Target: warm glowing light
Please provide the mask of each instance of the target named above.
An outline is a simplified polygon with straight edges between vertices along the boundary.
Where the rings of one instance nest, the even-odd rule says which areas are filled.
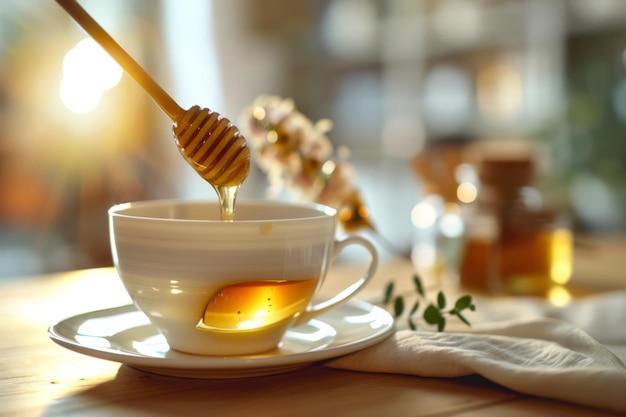
[[[263,326],[264,322],[262,319],[256,319],[252,320],[247,320],[243,321],[238,325],[237,329],[242,330],[246,330],[259,328],[259,327]]]
[[[335,171],[336,167],[335,161],[329,160],[323,164],[321,168],[322,172],[326,175],[330,175]]]
[[[63,102],[70,110],[81,113],[86,113],[94,109],[100,101],[103,92],[112,88],[118,84],[122,75],[122,69],[97,43],[90,38],[82,39],[73,49],[70,49],[63,60],[63,71],[64,77],[61,83],[60,94]]]
[[[353,215],[353,211],[351,207],[345,207],[341,208],[338,214],[339,219],[344,223],[348,222],[352,219]]]
[[[554,283],[562,285],[567,283],[570,279],[572,274],[573,256],[573,237],[571,231],[564,229],[557,229],[552,236],[551,254],[552,258],[552,264],[550,272],[551,279]]]
[[[52,322],[62,319],[76,313],[76,311],[86,311],[90,309],[97,309],[106,308],[112,305],[124,305],[131,302],[128,293],[112,268],[97,268],[68,272],[63,274],[60,283],[58,293],[55,286],[55,292],[40,302],[35,304],[29,303],[15,304],[16,313],[29,322],[41,325],[48,325]],[[97,297],[88,297],[84,294],[97,294]],[[129,318],[124,315],[122,317]]]
[[[264,108],[260,106],[256,106],[253,110],[252,112],[253,116],[256,120],[263,120],[266,116],[266,112]]]
[[[272,143],[276,143],[278,139],[278,135],[276,131],[272,130],[267,133],[267,138],[268,142]]]
[[[414,207],[411,212],[411,218],[412,222],[416,227],[424,229],[431,227],[435,224],[437,217],[437,211],[435,207],[427,202],[421,202]]]
[[[446,212],[441,218],[439,227],[441,232],[443,236],[450,238],[456,238],[461,236],[463,232],[464,228],[463,221],[458,213],[454,213]]]
[[[550,303],[558,307],[562,307],[568,305],[572,297],[569,291],[565,288],[561,286],[554,286],[549,290],[548,294],[548,298]]]
[[[177,280],[170,280],[171,287],[170,289],[170,293],[174,295],[181,294],[183,293],[183,290],[180,289],[178,283],[179,285],[179,281]]]
[[[470,203],[476,200],[477,194],[477,190],[475,185],[468,182],[459,184],[457,188],[457,198],[460,202],[465,203]]]
[[[71,82],[69,79],[65,78],[61,82],[59,92],[62,101],[67,108],[77,113],[88,113],[97,107],[101,100],[102,94],[100,91],[88,88],[83,88],[82,84]]]
[[[261,327],[267,324],[266,322],[267,318],[267,313],[265,309],[260,309],[253,314],[253,318],[248,320],[243,320],[238,324],[237,328],[241,330],[253,329]]]

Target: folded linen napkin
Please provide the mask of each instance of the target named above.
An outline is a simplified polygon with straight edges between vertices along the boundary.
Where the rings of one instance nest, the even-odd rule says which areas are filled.
[[[373,372],[406,374],[427,377],[456,377],[477,374],[510,389],[527,394],[557,399],[626,413],[626,367],[618,357],[578,327],[563,320],[548,318],[535,318],[530,320],[503,322],[488,326],[480,326],[466,333],[399,330],[392,337],[370,348],[327,362],[326,366],[340,369]]]

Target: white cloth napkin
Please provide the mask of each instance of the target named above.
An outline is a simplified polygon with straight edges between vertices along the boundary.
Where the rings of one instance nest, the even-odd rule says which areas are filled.
[[[445,332],[398,330],[393,336],[379,344],[358,352],[327,362],[326,366],[342,369],[373,372],[406,374],[424,377],[456,377],[477,374],[503,386],[521,393],[562,400],[626,413],[626,367],[620,358],[579,327],[561,318],[536,317],[529,319],[508,321],[476,326],[467,332]],[[609,315],[608,321],[614,320],[613,328],[607,321],[607,317],[598,317],[609,332],[616,329],[624,333],[626,317],[618,312],[614,319]],[[585,304],[580,307],[585,312],[584,319],[588,321],[592,314]],[[546,308],[546,315],[556,315],[554,309]],[[626,312],[626,298],[620,298],[621,304]],[[605,305],[604,300],[595,299],[594,304]]]

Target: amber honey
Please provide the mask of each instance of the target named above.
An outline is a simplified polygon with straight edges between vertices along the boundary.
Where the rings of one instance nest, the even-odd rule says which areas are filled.
[[[316,290],[319,279],[306,279],[293,281],[277,280],[269,280],[250,282],[241,282],[224,287],[212,296],[206,307],[203,319],[204,326],[213,330],[221,330],[230,331],[255,329],[273,325],[293,318],[306,309]]]
[[[525,294],[541,294],[546,292],[552,284],[550,275],[551,263],[551,252],[550,248],[552,231],[548,230],[536,230],[528,233],[518,234],[504,234],[498,252],[499,264],[499,275],[505,290],[510,293]]]
[[[501,290],[513,294],[544,294],[555,284],[564,284],[569,280],[572,270],[572,233],[566,229],[559,228],[529,234],[514,236],[509,235],[497,242],[492,242],[481,240],[470,240],[466,242],[464,254],[461,260],[459,275],[461,283],[464,287],[491,290]]]
[[[492,265],[494,244],[490,241],[482,239],[468,239],[465,244],[464,251],[460,264],[459,276],[461,284],[465,287],[471,288],[484,289],[488,288],[488,279],[492,274],[489,269]]]

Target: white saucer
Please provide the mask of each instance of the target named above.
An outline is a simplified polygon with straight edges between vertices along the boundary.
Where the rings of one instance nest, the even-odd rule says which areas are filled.
[[[305,367],[313,363],[351,353],[373,345],[388,337],[394,330],[394,321],[390,314],[383,309],[360,300],[352,299],[304,325],[289,330],[283,339],[279,348],[263,354],[227,357],[190,355],[171,350],[161,333],[149,321],[146,316],[131,305],[112,308],[83,314],[62,320],[49,328],[48,334],[53,341],[68,349],[97,358],[119,362],[149,372],[165,375],[192,378],[237,378],[277,374]]]

